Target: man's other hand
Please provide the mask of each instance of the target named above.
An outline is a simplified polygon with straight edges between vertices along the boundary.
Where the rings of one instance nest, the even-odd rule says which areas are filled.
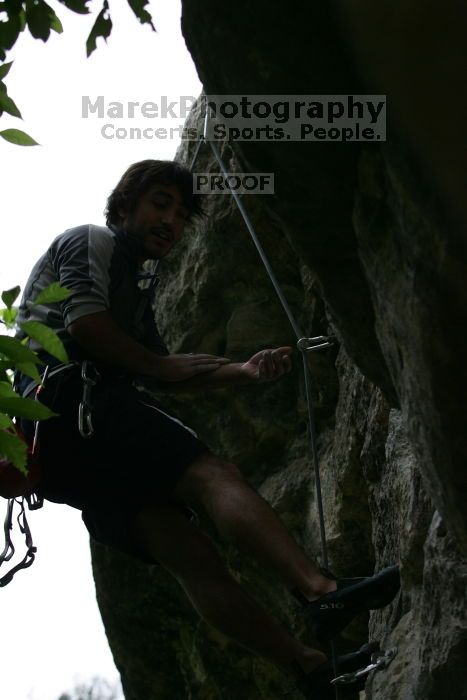
[[[240,366],[240,371],[256,382],[266,382],[271,381],[291,371],[291,361],[290,356],[293,350],[291,346],[287,346],[274,349],[266,349],[259,352],[254,355],[246,362]]]

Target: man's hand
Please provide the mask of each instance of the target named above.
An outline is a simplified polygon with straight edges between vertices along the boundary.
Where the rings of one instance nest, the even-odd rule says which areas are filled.
[[[175,354],[161,357],[159,360],[161,367],[159,378],[164,381],[175,382],[186,380],[199,374],[213,371],[226,364],[231,363],[228,358],[205,354]]]
[[[275,379],[291,370],[291,364],[290,355],[293,349],[287,346],[274,349],[263,350],[257,353],[245,363],[232,363],[225,358],[211,355],[180,355],[162,356],[158,358],[159,364],[158,378],[163,381],[157,381],[155,388],[160,391],[166,391],[170,393],[190,393],[246,385],[254,383],[270,381]],[[186,379],[182,380],[181,373],[185,374]]]
[[[251,379],[257,382],[266,382],[271,381],[291,371],[291,361],[290,356],[293,350],[291,346],[279,347],[281,348],[263,350],[255,354],[245,363],[240,366],[240,370]]]
[[[190,354],[160,355],[156,354],[127,334],[114,320],[108,310],[81,317],[68,326],[68,332],[91,356],[134,373],[170,383],[189,379],[202,373],[207,375],[229,363],[230,359],[207,354]]]

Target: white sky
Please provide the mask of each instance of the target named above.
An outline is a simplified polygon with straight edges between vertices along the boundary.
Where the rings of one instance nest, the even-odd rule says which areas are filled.
[[[5,115],[0,119],[0,128],[22,128],[40,143],[41,147],[16,147],[0,139],[0,198],[1,204],[0,291],[19,284],[23,288],[32,266],[56,235],[66,228],[90,222],[102,225],[106,197],[130,163],[147,158],[173,159],[179,140],[105,140],[100,132],[103,125],[117,120],[81,117],[81,95],[104,96],[107,101],[159,102],[163,94],[176,101],[182,95],[197,97],[202,89],[180,31],[180,0],[152,0],[150,7],[158,33],[139,25],[124,0],[110,5],[114,28],[106,45],[100,38],[97,50],[89,59],[85,59],[85,41],[101,2],[93,1],[93,17],[76,15],[52,0],[48,0],[63,22],[64,34],[52,34],[47,44],[32,39],[26,29],[7,59],[15,62],[6,81],[10,94],[22,112],[24,122]],[[0,699],[5,700],[57,700],[60,694],[97,674],[112,682],[118,678],[95,599],[88,535],[78,510],[45,501],[44,509],[26,513],[38,551],[33,566],[17,573],[10,585],[0,589],[0,660]],[[140,119],[120,119],[116,127],[171,127],[184,121]],[[24,540],[16,523],[12,536],[18,555],[0,569],[1,575],[24,556]],[[0,499],[0,523],[6,515],[6,501]]]

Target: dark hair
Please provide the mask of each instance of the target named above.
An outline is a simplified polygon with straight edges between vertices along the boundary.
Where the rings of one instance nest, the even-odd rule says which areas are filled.
[[[149,190],[154,184],[176,185],[180,191],[182,202],[189,212],[188,219],[189,223],[193,218],[202,218],[205,214],[203,203],[203,196],[193,192],[193,177],[191,171],[177,162],[164,160],[152,160],[148,159],[133,164],[127,169],[114,189],[108,197],[105,212],[107,225],[120,223],[121,217],[117,210],[123,209],[130,214],[134,209],[139,198]]]

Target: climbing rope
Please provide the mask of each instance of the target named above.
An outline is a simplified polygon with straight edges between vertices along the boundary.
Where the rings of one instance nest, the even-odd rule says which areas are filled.
[[[306,397],[309,419],[310,444],[314,469],[315,483],[322,556],[322,564],[325,568],[329,568],[321,484],[318,455],[316,444],[316,433],[312,397],[312,379],[307,360],[307,353],[331,347],[335,341],[334,336],[319,336],[312,338],[304,337],[280,286],[263,248],[257,236],[251,221],[236,191],[231,187],[226,168],[214,142],[207,139],[209,112],[206,108],[203,134],[198,141],[190,167],[192,171],[203,143],[209,145],[216,160],[258,252],[272,284],[289,321],[297,340],[297,348],[302,355]]]
[[[251,221],[237,193],[231,186],[227,170],[214,141],[208,139],[209,108],[206,106],[203,135],[199,138],[190,167],[192,172],[203,144],[208,144],[216,160],[248,230],[295,335],[297,340],[297,349],[301,351],[305,384],[305,389],[309,421],[310,446],[315,480],[315,487],[322,555],[322,566],[327,569],[329,565],[320,474],[316,435],[314,412],[312,400],[312,378],[307,359],[307,353],[316,351],[331,347],[335,341],[334,336],[319,336],[312,338],[304,337],[280,286],[263,248],[257,236]],[[334,643],[331,641],[331,651],[335,675],[338,675],[337,655]],[[339,700],[339,687],[336,683],[335,688],[336,700]]]

